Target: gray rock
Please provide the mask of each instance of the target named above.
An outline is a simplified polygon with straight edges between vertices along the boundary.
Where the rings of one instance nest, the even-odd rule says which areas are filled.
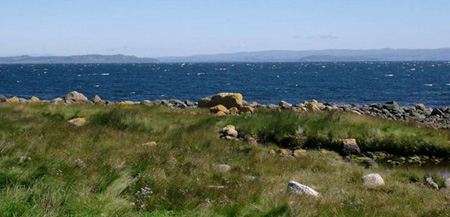
[[[377,173],[370,173],[372,174],[368,174],[364,176],[363,177],[364,181],[364,185],[370,187],[375,187],[385,185],[385,183],[382,177]]]
[[[189,107],[195,107],[196,105],[196,103],[192,101],[188,100],[187,99],[184,103]]]
[[[6,102],[7,100],[7,98],[3,95],[0,94],[0,104],[2,102]]]
[[[275,104],[270,104],[266,107],[269,109],[270,109],[274,110],[278,108],[277,107]]]
[[[148,100],[142,100],[140,103],[140,104],[149,106],[153,106],[154,104],[152,101]]]
[[[418,104],[414,107],[418,110],[425,111],[426,108],[424,104]]]
[[[228,172],[231,168],[229,165],[225,164],[218,164],[220,165],[216,165],[216,169],[220,172]]]
[[[279,102],[279,107],[282,109],[287,110],[292,108],[292,104],[291,104],[287,102],[282,100],[282,101]]]
[[[341,148],[342,146],[342,151],[346,154],[357,154],[361,153],[361,151],[355,139],[344,139],[334,142],[337,143]]]
[[[291,193],[299,195],[309,195],[315,197],[319,197],[320,195],[319,193],[312,188],[308,186],[304,185],[294,181],[290,181],[287,186],[287,193]]]
[[[434,181],[432,177],[428,177],[427,179],[426,177],[426,181],[429,186],[434,189],[439,190],[439,188],[438,184]]]
[[[102,99],[97,95],[96,95],[92,98],[92,102],[93,102],[97,104],[102,103]]]
[[[67,94],[63,97],[64,101],[69,104],[76,103],[85,103],[89,102],[88,98],[81,93],[80,93],[76,91],[73,91]]]
[[[450,178],[446,178],[448,179],[445,179],[443,183],[443,187],[450,189]]]

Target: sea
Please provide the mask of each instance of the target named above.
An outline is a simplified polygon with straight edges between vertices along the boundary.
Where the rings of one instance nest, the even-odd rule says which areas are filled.
[[[313,99],[323,102],[362,104],[383,103],[389,101],[396,101],[402,105],[413,105],[419,103],[434,107],[450,106],[450,62],[303,62],[299,63],[167,63],[145,64],[0,64],[0,94],[10,97],[15,96],[26,98],[36,96],[42,99],[54,99],[74,90],[78,91],[91,98],[98,94],[102,99],[115,101],[130,100],[138,101],[146,99],[168,99],[197,100],[206,96],[221,92],[238,92],[243,94],[246,101],[267,104],[277,104],[281,100],[297,103]]]

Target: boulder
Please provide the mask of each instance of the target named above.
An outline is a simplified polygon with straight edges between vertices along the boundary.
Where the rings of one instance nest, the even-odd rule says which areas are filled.
[[[443,187],[446,188],[450,189],[450,178],[446,178],[448,179],[445,179],[443,183]]]
[[[342,148],[342,151],[346,154],[357,154],[361,153],[361,151],[355,139],[343,139],[335,142],[338,146]]]
[[[226,116],[227,114],[226,113],[222,111],[217,111],[219,112],[215,113],[215,115],[220,116]]]
[[[229,136],[236,138],[238,136],[238,132],[236,131],[235,126],[231,125],[227,125],[227,126],[223,128],[220,132],[224,137]]]
[[[250,106],[243,106],[240,110],[239,109],[240,113],[254,113],[254,108],[253,108]]]
[[[64,99],[59,97],[57,98],[56,98],[50,101],[51,103],[56,104],[64,103]]]
[[[303,155],[306,154],[307,151],[304,149],[295,149],[293,152],[293,156],[298,157]]]
[[[290,181],[287,186],[287,193],[291,193],[299,195],[307,195],[315,197],[319,197],[320,195],[319,193],[312,188],[308,186],[304,185],[294,181]]]
[[[424,104],[419,104],[415,105],[415,107],[416,109],[421,111],[425,111],[426,108]]]
[[[65,102],[66,103],[70,104],[77,103],[88,103],[89,101],[87,97],[81,93],[80,93],[76,91],[72,91],[64,96],[63,98]]]
[[[92,98],[92,102],[97,104],[102,103],[102,98],[101,100],[100,96],[96,95]]]
[[[436,115],[443,116],[444,114],[444,112],[440,109],[436,108],[432,110],[431,115],[432,116],[438,116]]]
[[[364,176],[363,177],[364,181],[364,185],[370,187],[375,187],[385,185],[385,183],[382,177],[377,173],[373,173],[369,174],[368,174]]]
[[[196,105],[196,103],[192,101],[188,100],[187,100],[183,103],[185,103],[187,107],[195,107]]]
[[[218,164],[217,166],[216,164],[216,169],[220,172],[228,172],[231,168],[229,165],[225,164]]]
[[[226,114],[229,114],[229,111],[225,106],[221,105],[218,105],[214,106],[208,109],[211,111],[209,112],[216,113],[218,112],[221,111]]]
[[[40,102],[40,99],[37,97],[33,96],[30,98],[30,102],[34,103],[39,102]]]
[[[7,102],[14,103],[19,103],[20,101],[20,100],[17,96],[13,96],[15,97],[12,97],[8,99],[7,98]]]
[[[293,150],[285,149],[279,149],[278,152],[279,155],[282,156],[291,156],[293,152],[291,151]]]
[[[86,122],[86,119],[84,118],[75,118],[70,120],[67,122],[75,126],[79,127],[83,126]]]
[[[285,101],[281,100],[279,103],[279,107],[284,110],[286,110],[291,109],[293,105]]]
[[[215,95],[206,97],[198,101],[198,106],[202,108],[207,108],[215,106],[220,104],[224,106],[228,109],[234,107],[241,108],[243,105],[243,98],[242,94],[238,93],[220,93]]]
[[[439,190],[439,188],[438,184],[434,181],[432,177],[428,177],[427,179],[426,177],[426,181],[429,186],[434,189]]]
[[[0,104],[2,102],[6,102],[7,100],[7,98],[3,95],[0,94]]]

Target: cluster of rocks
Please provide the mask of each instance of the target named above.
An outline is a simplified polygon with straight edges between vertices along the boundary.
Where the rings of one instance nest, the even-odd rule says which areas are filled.
[[[37,103],[35,102],[62,104],[76,104],[87,103],[111,105],[134,105],[139,104],[151,106],[156,105],[161,105],[179,109],[190,108],[209,108],[212,113],[222,116],[225,115],[232,115],[246,113],[253,113],[256,108],[264,108],[276,110],[290,110],[300,112],[318,112],[322,111],[329,112],[337,111],[353,113],[359,115],[368,115],[393,120],[415,121],[431,128],[440,129],[450,129],[450,107],[434,108],[427,107],[422,104],[418,104],[414,106],[401,106],[394,101],[387,102],[383,104],[373,104],[369,105],[349,104],[321,103],[316,100],[307,101],[294,105],[285,101],[280,101],[278,105],[272,104],[264,105],[256,102],[250,103],[244,100],[242,94],[238,93],[220,93],[200,99],[198,102],[188,100],[184,101],[176,99],[164,100],[166,99],[158,100],[126,101],[115,102],[102,100],[100,96],[96,95],[90,100],[84,95],[76,91],[73,91],[61,97],[50,100],[41,100],[34,96],[29,99],[15,97],[7,98],[0,94],[0,102],[23,103]]]

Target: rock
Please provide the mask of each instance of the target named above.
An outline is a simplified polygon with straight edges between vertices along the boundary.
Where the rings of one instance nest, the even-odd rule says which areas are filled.
[[[7,100],[7,98],[3,95],[0,94],[0,104],[2,102],[6,102]]]
[[[358,163],[362,164],[367,168],[377,168],[378,166],[378,164],[372,159],[368,157],[355,157],[354,160],[355,161]]]
[[[240,110],[239,109],[240,113],[254,113],[254,108],[253,108],[250,106],[243,106]]]
[[[446,178],[448,179],[445,179],[443,183],[443,187],[446,188],[450,189],[450,178]]]
[[[37,97],[33,96],[30,98],[30,102],[35,103],[40,101],[41,100]]]
[[[149,147],[156,147],[157,145],[158,144],[154,141],[152,141],[142,144],[142,146]]]
[[[87,103],[89,102],[88,98],[81,93],[80,93],[76,91],[72,91],[64,96],[63,98],[65,102],[66,103],[70,104],[77,103]]]
[[[224,106],[228,109],[234,107],[241,108],[243,105],[243,96],[239,93],[220,93],[212,96],[206,97],[198,101],[198,106],[202,108],[207,108],[215,106],[220,104]]]
[[[70,120],[67,122],[73,125],[78,127],[82,126],[86,123],[86,119],[84,118],[75,118]]]
[[[122,101],[116,104],[119,105],[135,105],[140,104],[140,102],[126,101]]]
[[[228,172],[231,168],[229,165],[225,164],[218,164],[220,165],[216,165],[216,169],[220,172]]]
[[[377,173],[373,173],[363,176],[364,181],[364,185],[369,187],[373,187],[385,185],[385,183],[382,177]]]
[[[62,98],[58,97],[59,98],[56,98],[50,101],[51,103],[56,104],[64,103],[64,100]]]
[[[275,155],[276,154],[275,150],[271,149],[269,152],[270,155]]]
[[[305,154],[307,151],[304,149],[295,149],[293,152],[293,156],[298,157]]]
[[[236,138],[238,136],[238,132],[236,131],[235,126],[231,125],[229,125],[225,127],[219,132],[223,135],[221,136],[230,136]]]
[[[357,154],[361,153],[361,151],[355,139],[344,139],[334,142],[337,143],[341,148],[342,146],[342,151],[346,154]]]
[[[225,116],[228,114],[224,113],[226,112],[220,111],[214,114],[217,116]]]
[[[102,103],[102,98],[101,100],[100,96],[96,95],[92,98],[92,102],[96,103],[97,104]]]
[[[169,100],[169,106],[173,108],[176,108],[183,109],[188,107],[185,103],[180,100],[176,99],[173,99]]]
[[[287,193],[291,193],[299,195],[309,195],[315,197],[319,197],[320,195],[319,193],[312,188],[308,186],[304,185],[294,181],[290,181],[287,186]]]
[[[187,107],[191,107],[191,108],[196,106],[196,103],[192,101],[188,100],[187,100],[183,103],[185,103]]]
[[[428,177],[427,179],[426,177],[426,181],[429,186],[434,189],[439,190],[439,187],[437,183],[435,182],[434,181],[432,177]]]
[[[289,103],[285,101],[281,100],[279,103],[279,107],[284,110],[287,110],[292,108],[292,104]]]
[[[15,97],[12,97],[8,99],[7,98],[7,102],[12,103],[19,103],[20,101],[20,100],[17,96],[13,96]]]
[[[277,109],[277,106],[274,104],[270,104],[266,106],[268,107],[266,108],[273,110]]]
[[[311,100],[311,101],[306,103],[306,108],[310,111],[317,112],[315,111],[320,111],[322,106],[324,108],[326,107],[322,104],[320,104],[315,100]]]
[[[424,104],[419,104],[415,105],[415,107],[416,109],[421,111],[425,111],[426,108]]]
[[[239,109],[235,107],[233,107],[229,109],[229,113],[233,115],[235,115],[239,113]]]
[[[225,106],[221,105],[216,105],[216,106],[209,108],[210,112],[215,113],[219,113],[217,112],[221,111],[226,114],[229,114],[229,111]]]
[[[279,149],[278,152],[279,155],[282,156],[290,156],[292,155],[292,151],[288,149]]]
[[[437,108],[433,109],[433,111],[431,112],[431,116],[435,116],[439,115],[440,116],[444,116],[444,112]]]

